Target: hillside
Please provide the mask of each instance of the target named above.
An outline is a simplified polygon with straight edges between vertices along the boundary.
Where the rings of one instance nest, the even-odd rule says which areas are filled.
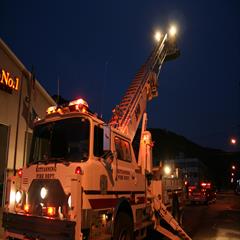
[[[231,164],[240,161],[240,152],[226,152],[221,150],[203,147],[198,145],[187,139],[183,136],[178,135],[170,131],[157,128],[147,129],[151,132],[154,143],[153,152],[154,165],[158,165],[159,161],[176,158],[180,153],[184,155],[185,158],[197,158],[203,161],[208,168],[213,177],[219,185],[225,185],[230,178],[230,168]],[[135,153],[139,153],[138,152],[140,134],[140,130],[138,130],[133,143],[134,147]]]

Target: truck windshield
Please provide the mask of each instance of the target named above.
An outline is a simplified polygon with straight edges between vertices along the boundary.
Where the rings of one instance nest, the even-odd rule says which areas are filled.
[[[73,118],[65,119],[57,121],[36,126],[34,130],[29,161],[29,164],[36,163],[43,163],[64,161],[65,162],[78,162],[87,160],[89,155],[89,144],[90,124],[88,119],[83,117],[79,118]]]

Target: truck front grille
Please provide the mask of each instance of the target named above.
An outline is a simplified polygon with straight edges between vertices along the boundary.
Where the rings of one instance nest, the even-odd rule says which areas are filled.
[[[57,179],[34,179],[31,184],[29,188],[28,194],[29,214],[33,215],[42,216],[47,216],[47,210],[49,207],[53,208],[55,212],[53,216],[59,216],[59,214],[62,214],[64,218],[65,217],[67,216],[67,209],[68,205],[67,200],[68,202],[68,196],[65,194],[61,184],[59,180]],[[44,189],[45,194],[44,195],[40,193],[44,187]]]

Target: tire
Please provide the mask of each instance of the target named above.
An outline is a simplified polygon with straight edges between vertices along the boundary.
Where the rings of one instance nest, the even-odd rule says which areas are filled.
[[[133,227],[133,222],[131,218],[127,213],[123,212],[119,212],[116,217],[116,221],[115,221],[113,239],[116,240],[134,240]]]

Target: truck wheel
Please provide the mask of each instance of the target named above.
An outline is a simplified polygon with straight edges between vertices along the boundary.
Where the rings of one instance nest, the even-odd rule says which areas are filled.
[[[116,217],[116,222],[115,222],[113,238],[115,240],[132,240],[134,239],[133,228],[133,224],[132,220],[128,214],[124,212],[119,212]]]

